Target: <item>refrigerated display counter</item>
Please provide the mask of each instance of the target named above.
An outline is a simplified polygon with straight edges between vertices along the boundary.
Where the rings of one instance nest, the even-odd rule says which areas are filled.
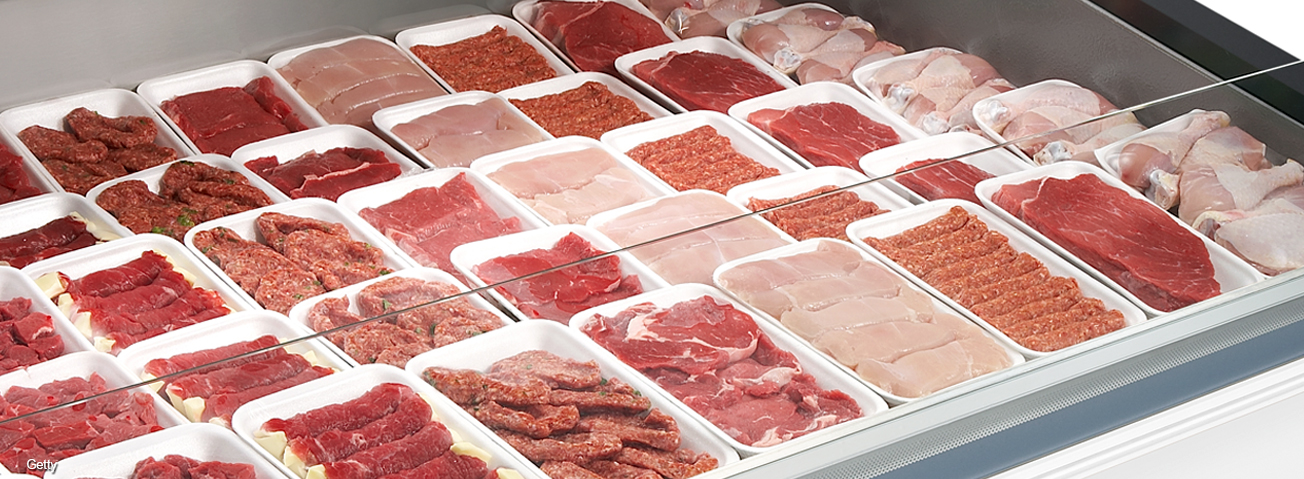
[[[918,399],[901,402],[870,417],[746,455],[700,477],[885,477],[987,477],[1120,428],[1304,356],[1304,269],[1280,274],[1116,332],[1106,341],[1095,341],[1024,362]],[[937,46],[951,47],[986,58],[1011,83],[1022,86],[1053,78],[1068,80],[1091,89],[1132,112],[1144,125],[1153,126],[1195,109],[1226,111],[1238,126],[1268,145],[1270,161],[1304,157],[1304,101],[1304,67],[1216,16],[1199,17],[1204,23],[1164,13],[1178,7],[1175,2],[1053,0],[984,2],[881,0],[836,0],[823,2],[844,14],[860,16],[874,25],[879,35],[911,52]],[[12,0],[0,2],[0,36],[7,46],[0,57],[7,73],[0,77],[0,110],[102,88],[135,89],[142,81],[244,59],[266,61],[275,54],[301,46],[360,35],[390,37],[409,28],[482,13],[511,15],[514,2],[493,0],[465,3],[417,1],[321,2],[299,0],[214,2],[166,0],[115,2]],[[1202,25],[1226,26],[1227,31],[1196,31]],[[540,220],[525,212],[526,222]]]

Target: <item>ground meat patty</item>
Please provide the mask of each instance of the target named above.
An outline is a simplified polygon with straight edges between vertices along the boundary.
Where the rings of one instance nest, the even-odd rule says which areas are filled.
[[[18,137],[40,161],[55,160],[70,163],[98,163],[104,161],[108,153],[108,147],[100,141],[79,141],[76,136],[70,133],[38,126],[31,126],[19,132]]]
[[[384,256],[381,250],[365,243],[313,229],[292,232],[284,238],[284,242],[280,245],[282,254],[305,270],[314,273],[328,290],[336,289],[393,272],[384,265]]]
[[[284,245],[287,236],[298,231],[313,230],[347,239],[351,239],[348,229],[342,223],[336,223],[310,218],[294,216],[276,212],[268,212],[259,216],[255,221],[255,225],[267,244],[280,252],[285,253]]]
[[[27,127],[17,135],[65,190],[79,194],[85,194],[96,185],[117,177],[170,162],[177,158],[177,152],[170,148],[154,144],[159,128],[152,118],[127,116],[116,118],[105,117],[84,108],[77,108],[65,117],[72,133],[36,126]]]
[[[870,201],[862,200],[856,193],[844,191],[796,204],[789,204],[799,200],[836,190],[835,186],[829,185],[792,197],[773,200],[750,199],[747,207],[753,211],[758,211],[782,205],[788,206],[762,214],[764,218],[799,240],[826,237],[848,240],[845,233],[846,226],[855,221],[889,211]]]
[[[96,203],[115,216],[122,224],[136,233],[155,233],[168,235],[180,241],[194,225],[232,214],[272,204],[271,200],[265,193],[253,186],[241,175],[200,163],[181,161],[168,167],[159,182],[159,193],[152,192],[144,182],[136,180],[119,183],[104,190],[96,199]],[[132,148],[157,148],[153,143]],[[232,179],[230,175],[240,178],[241,183]]]
[[[579,463],[613,457],[621,451],[622,443],[619,437],[604,433],[580,433],[564,435],[554,439],[534,439],[527,436],[506,431],[497,433],[515,449],[523,454],[526,458],[536,462],[549,461],[562,461]]]
[[[544,351],[535,350],[525,352],[497,362],[490,369],[490,374],[506,374],[530,376],[540,379],[554,388],[560,386],[572,389],[596,387],[602,382],[601,371],[595,361],[582,362],[560,357]]]
[[[396,365],[403,365],[413,357],[431,349],[430,345],[421,336],[388,323],[376,321],[343,332],[342,349],[361,364],[378,363]]]
[[[585,136],[596,139],[606,132],[620,127],[651,120],[651,116],[644,112],[630,99],[611,92],[607,86],[591,80],[574,89],[559,93],[530,99],[510,100],[513,104],[556,138],[574,135]]]
[[[285,314],[295,305],[307,298],[327,292],[311,273],[296,268],[286,267],[272,270],[262,275],[257,288],[253,295],[256,300],[267,309]]]
[[[488,331],[502,327],[503,322],[497,315],[474,307],[466,298],[455,298],[401,313],[387,319],[400,327],[429,337],[434,347],[446,345]],[[433,302],[442,298],[458,294],[458,289],[450,284],[403,277],[395,277],[371,285],[363,289],[357,296],[358,306],[363,315],[372,317]]]
[[[157,124],[151,118],[144,116],[127,116],[116,118],[107,118],[83,107],[72,110],[64,119],[77,137],[86,140],[97,140],[111,148],[128,148],[153,142],[158,132]]]

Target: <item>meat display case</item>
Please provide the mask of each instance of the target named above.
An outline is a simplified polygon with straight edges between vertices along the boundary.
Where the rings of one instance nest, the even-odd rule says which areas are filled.
[[[1304,270],[1296,270],[1131,328],[1114,340],[1038,359],[892,409],[835,436],[815,434],[701,476],[755,478],[786,477],[986,477],[1120,427],[1304,356]],[[1212,15],[1202,20],[1228,31],[1197,32],[1189,19],[1184,23],[1163,13],[1193,1],[1170,2],[1055,0],[1004,0],[993,2],[890,0],[832,0],[824,3],[872,22],[881,36],[912,50],[944,45],[984,57],[1014,84],[1025,85],[1049,78],[1064,78],[1100,92],[1119,106],[1150,104],[1134,112],[1143,123],[1151,126],[1196,108],[1223,111],[1272,150],[1276,159],[1304,157],[1304,101],[1304,67],[1294,66],[1227,85],[1214,85],[1222,79],[1287,64],[1292,59],[1269,47],[1245,54],[1246,41],[1233,26]],[[7,47],[0,55],[0,110],[78,92],[112,87],[131,89],[146,79],[242,59],[262,60],[289,48],[361,34],[393,37],[399,30],[488,11],[510,15],[511,0],[487,0],[476,3],[382,0],[365,2],[295,0],[206,2],[197,0],[91,1],[6,0],[0,3],[0,36]]]

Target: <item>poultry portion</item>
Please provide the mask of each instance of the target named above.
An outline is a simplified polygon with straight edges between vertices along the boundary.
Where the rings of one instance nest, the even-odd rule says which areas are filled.
[[[1095,150],[1145,130],[1132,113],[1118,114],[1092,121],[1096,117],[1119,110],[1111,102],[1095,92],[1072,84],[1047,82],[1027,87],[1025,94],[1015,98],[993,98],[976,104],[973,111],[975,117],[982,119],[997,133],[1008,140],[1028,138],[1015,143],[1019,149],[1039,165],[1071,160],[1096,164]]]
[[[844,17],[839,13],[823,8],[810,7],[795,9],[772,21],[744,25],[740,38],[745,46],[784,73],[795,73],[802,84],[818,81],[837,81],[849,84],[852,71],[861,66],[880,60],[903,54],[904,48],[878,38],[874,26],[856,16]]]
[[[946,48],[934,48],[918,54],[917,58],[893,61],[874,72],[865,83],[866,87],[876,92],[883,100],[884,105],[903,116],[912,124],[930,134],[937,134],[954,131],[979,131],[971,110],[978,101],[1014,89],[1014,85],[1003,78],[988,62],[977,56]]]

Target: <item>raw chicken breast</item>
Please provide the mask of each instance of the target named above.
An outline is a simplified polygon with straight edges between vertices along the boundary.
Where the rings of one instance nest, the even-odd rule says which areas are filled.
[[[592,215],[655,197],[656,193],[645,187],[636,174],[618,163],[612,156],[599,148],[587,148],[575,151],[543,156],[525,161],[510,163],[486,176],[497,182],[553,224],[582,224]]]
[[[441,95],[446,93],[432,78],[394,46],[368,38],[359,38],[334,46],[316,48],[298,55],[278,70],[309,104],[318,110],[329,123],[345,123],[375,129],[371,117],[374,112],[382,108]]]
[[[450,167],[467,166],[478,157],[545,140],[544,134],[517,113],[514,108],[496,97],[477,104],[454,105],[394,126],[391,132],[415,149],[435,167]]]

